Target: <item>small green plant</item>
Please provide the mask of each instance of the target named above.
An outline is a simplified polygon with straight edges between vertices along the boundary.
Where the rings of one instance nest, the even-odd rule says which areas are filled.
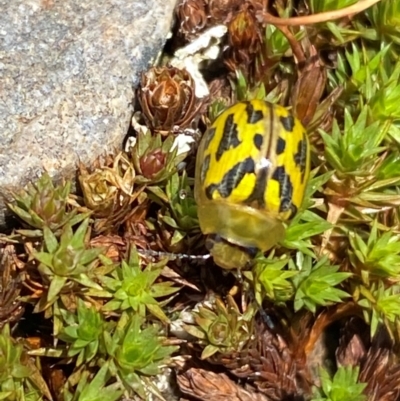
[[[11,210],[31,227],[42,230],[46,227],[55,232],[61,228],[67,223],[72,226],[80,222],[86,218],[89,214],[78,214],[76,209],[69,205],[69,199],[71,186],[71,182],[69,181],[62,185],[54,186],[51,177],[45,172],[35,184],[28,184],[27,189],[18,194],[14,194],[14,199],[15,203],[9,203],[8,205]],[[40,232],[35,231],[23,230],[24,235],[39,235]]]
[[[366,384],[358,382],[359,368],[357,367],[347,366],[349,367],[339,367],[333,378],[329,376],[328,372],[322,369],[320,371],[320,376],[322,384],[322,387],[312,399],[312,401],[366,401],[367,397],[363,394]]]
[[[399,34],[400,4],[395,0],[391,0],[389,1],[382,1],[367,10],[367,14],[373,26],[375,32],[374,39],[382,41],[384,43],[394,43],[400,45]]]
[[[171,134],[164,140],[161,134],[151,135],[150,132],[139,132],[135,146],[131,149],[130,156],[135,168],[136,173],[135,184],[148,184],[155,185],[165,181],[177,171],[177,166],[185,157],[187,153],[178,154],[178,149],[175,145],[175,137]]]
[[[321,2],[317,0],[311,0],[310,5],[314,13],[326,12],[327,11],[336,10],[347,7],[357,2],[357,0],[329,0],[322,2]]]
[[[84,371],[81,376],[78,384],[75,390],[65,389],[63,393],[63,397],[64,401],[101,401],[105,400],[110,401],[118,401],[124,392],[124,389],[119,381],[108,385],[107,384],[111,376],[109,369],[109,363],[105,363],[93,378],[92,380],[89,380],[90,374],[88,371]]]
[[[103,331],[107,330],[107,326],[100,312],[97,311],[93,305],[88,306],[80,299],[78,299],[77,314],[72,313],[62,310],[61,311],[65,321],[68,325],[62,329],[61,333],[57,337],[69,344],[67,355],[72,357],[77,355],[76,366],[79,366],[84,363],[89,363],[96,355],[98,353]]]
[[[197,211],[197,207],[195,202],[193,193],[189,185],[189,181],[186,173],[184,172],[181,176],[175,173],[168,181],[166,188],[166,194],[171,210],[171,215],[167,220],[167,216],[163,217],[164,221],[172,227],[176,229],[180,229],[182,231],[181,236],[183,236],[185,231],[189,231],[195,228],[198,228]]]
[[[363,286],[359,287],[357,293],[358,305],[362,307],[365,320],[370,326],[371,337],[373,337],[377,331],[379,325],[384,324],[392,335],[397,331],[397,325],[400,318],[400,286],[396,285],[386,288],[382,281],[377,284],[372,284],[369,289]]]
[[[85,287],[102,290],[102,287],[93,280],[93,268],[97,261],[98,256],[104,250],[100,248],[87,249],[85,239],[88,229],[89,219],[85,219],[78,228],[74,232],[71,226],[67,225],[63,228],[59,242],[53,232],[49,228],[44,227],[43,234],[44,238],[43,251],[34,251],[33,256],[39,263],[38,269],[44,281],[48,286],[47,296],[41,299],[36,307],[36,311],[41,311],[46,309],[52,305],[57,299],[59,295],[67,286],[75,283]]]
[[[256,263],[251,276],[246,272],[245,276],[253,282],[255,289],[255,297],[260,306],[265,298],[275,301],[273,302],[284,302],[290,300],[294,294],[294,288],[293,284],[289,279],[298,274],[298,272],[294,270],[288,270],[287,268],[290,258],[277,258],[260,256],[256,259]]]
[[[311,173],[305,193],[303,204],[301,210],[293,219],[287,227],[285,238],[281,245],[286,248],[298,251],[315,259],[316,257],[313,251],[313,247],[312,238],[319,235],[332,228],[332,224],[309,209],[315,207],[315,197],[317,192],[321,192],[324,185],[328,182],[332,175],[332,171],[319,175],[319,169],[314,169]]]
[[[349,294],[340,289],[334,287],[353,275],[351,273],[339,272],[339,266],[332,266],[328,261],[328,257],[324,256],[313,266],[311,257],[305,256],[301,264],[301,269],[298,275],[292,278],[296,291],[294,302],[294,307],[296,311],[305,308],[312,312],[316,311],[317,306],[325,306],[336,303],[342,302],[344,298],[349,297]],[[298,259],[302,259],[302,255],[298,255]]]
[[[180,253],[180,246],[184,244],[184,240],[190,240],[192,232],[199,231],[199,225],[197,217],[197,208],[192,189],[189,183],[193,184],[193,180],[189,180],[185,171],[181,174],[175,173],[168,180],[165,186],[165,191],[160,187],[149,187],[149,197],[162,205],[162,207],[158,213],[156,218],[147,221],[148,226],[153,230],[158,229],[166,243],[167,248],[171,253],[177,249]]]
[[[377,121],[369,123],[368,118],[369,108],[365,105],[355,122],[352,117],[345,109],[345,118],[343,132],[336,121],[334,119],[332,134],[328,134],[323,132],[321,134],[326,144],[325,152],[327,160],[336,171],[339,177],[343,178],[347,177],[364,181],[367,177],[371,177],[373,171],[366,167],[371,165],[379,153],[385,149],[382,145],[382,141],[386,135],[386,131],[382,129],[381,122]]]
[[[39,390],[31,379],[33,375],[34,371],[27,363],[29,358],[23,354],[23,346],[15,343],[10,334],[10,328],[6,324],[0,332],[0,399],[8,401],[42,401],[43,397]]]
[[[391,232],[386,232],[380,235],[378,233],[378,224],[375,220],[366,243],[359,234],[352,232],[349,236],[351,247],[349,251],[350,260],[356,271],[362,278],[367,285],[369,282],[370,278],[384,278],[388,279],[400,276],[400,236],[396,235]]]
[[[245,313],[241,313],[237,305],[232,297],[227,296],[227,306],[218,297],[212,307],[206,306],[199,306],[198,311],[193,312],[195,321],[197,325],[185,325],[185,330],[190,334],[199,339],[202,343],[206,345],[202,353],[201,358],[206,359],[218,352],[224,354],[228,354],[235,351],[240,351],[249,341],[253,332],[254,316],[257,310],[250,304]]]
[[[103,332],[106,350],[110,358],[110,369],[111,373],[122,381],[127,389],[135,390],[145,400],[145,387],[142,380],[142,376],[148,376],[157,375],[160,371],[161,366],[166,363],[173,352],[177,351],[179,347],[164,345],[164,339],[160,334],[160,328],[156,326],[146,326],[142,318],[137,314],[129,316],[125,311],[121,317],[115,330],[112,335],[107,331]]]
[[[113,299],[106,303],[103,308],[104,311],[117,311],[121,312],[130,309],[139,314],[140,316],[145,317],[147,310],[162,321],[168,322],[169,320],[156,298],[169,296],[180,289],[176,287],[173,287],[173,283],[167,281],[156,283],[166,262],[167,261],[163,261],[158,264],[154,265],[150,263],[142,270],[136,249],[132,247],[130,252],[128,261],[122,261],[121,265],[116,267],[110,276],[105,276],[100,278]]]

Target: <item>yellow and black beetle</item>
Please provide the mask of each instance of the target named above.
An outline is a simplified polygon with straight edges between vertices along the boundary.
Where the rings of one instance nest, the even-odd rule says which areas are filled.
[[[253,100],[235,104],[221,113],[203,136],[197,153],[195,185],[195,197],[198,207],[198,215],[200,227],[203,233],[208,235],[208,247],[216,264],[226,269],[241,268],[246,266],[257,250],[266,251],[283,238],[285,232],[283,222],[290,220],[296,213],[302,202],[310,170],[310,150],[306,131],[302,124],[286,108],[260,100]]]

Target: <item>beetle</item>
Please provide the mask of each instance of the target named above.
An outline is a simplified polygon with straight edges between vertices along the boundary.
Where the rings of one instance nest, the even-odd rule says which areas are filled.
[[[197,153],[194,191],[201,231],[208,236],[206,244],[216,264],[225,269],[245,268],[258,251],[266,252],[284,238],[285,232],[284,223],[293,218],[302,203],[310,169],[310,147],[306,131],[300,121],[294,117],[288,109],[262,100],[250,100],[236,103],[221,113],[202,137]]]

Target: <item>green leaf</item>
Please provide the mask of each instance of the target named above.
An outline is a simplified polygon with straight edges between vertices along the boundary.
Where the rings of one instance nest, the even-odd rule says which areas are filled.
[[[86,265],[92,262],[97,259],[100,254],[106,249],[102,248],[93,248],[91,249],[85,250],[81,255],[79,261],[80,264]]]
[[[255,278],[254,283],[256,290],[256,299],[261,306],[265,294],[269,299],[277,301],[287,301],[293,296],[294,290],[292,282],[289,279],[299,273],[295,271],[283,270],[287,265],[289,261],[289,258],[279,259],[267,259],[263,257],[257,257],[255,265],[253,269]],[[261,292],[260,284],[263,287]]]
[[[43,233],[44,239],[46,246],[46,248],[50,254],[55,252],[58,247],[58,242],[56,237],[50,229],[46,226],[43,229]]]
[[[32,254],[38,261],[48,267],[52,267],[52,265],[53,255],[49,253],[43,252],[39,252],[33,251]],[[46,270],[48,271],[52,274],[51,270]]]
[[[201,359],[204,360],[211,357],[213,355],[219,351],[219,348],[211,344],[208,344],[204,349],[201,355]]]
[[[166,323],[170,323],[170,321],[169,319],[160,307],[156,304],[146,304],[146,306],[150,313],[156,317],[161,321]]]
[[[357,0],[325,0],[322,2],[319,0],[311,0],[310,2],[310,6],[313,13],[319,13],[328,11],[339,10],[343,8],[347,7],[357,2]]]
[[[383,324],[391,331],[397,330],[397,325],[400,318],[400,285],[393,285],[386,289],[384,283],[380,281],[378,284],[372,284],[370,289],[363,286],[359,287],[360,297],[357,304],[363,308],[363,312],[366,322],[370,324],[371,336],[372,338],[374,336],[379,325]]]
[[[129,256],[129,262],[122,261],[121,266],[115,268],[112,273],[112,277],[105,276],[100,278],[109,291],[112,295],[113,299],[104,305],[103,310],[108,311],[126,310],[131,309],[144,317],[146,313],[146,309],[155,316],[163,321],[169,321],[165,314],[161,309],[156,298],[165,297],[178,291],[179,287],[173,287],[173,283],[168,281],[154,284],[156,280],[159,280],[162,269],[161,266],[166,262],[162,262],[160,266],[151,264],[147,265],[145,269],[141,270],[136,249],[132,246]]]
[[[121,387],[121,383],[117,382],[106,386],[110,376],[108,363],[105,363],[97,373],[91,382],[88,383],[87,380],[88,373],[84,372],[78,386],[79,391],[77,391],[79,397],[74,396],[74,401],[101,401],[105,400],[110,401],[117,401],[121,397],[125,390]]]
[[[55,276],[54,276],[50,284],[47,297],[47,302],[50,303],[54,302],[64,286],[67,281],[67,277]]]
[[[351,247],[349,251],[350,261],[354,267],[368,272],[368,278],[371,275],[379,277],[396,279],[400,277],[400,236],[389,231],[382,234],[378,234],[378,222],[375,220],[366,243],[358,233],[350,232],[349,236]]]
[[[305,308],[314,313],[317,306],[326,306],[335,303],[341,303],[342,299],[349,296],[347,293],[334,287],[351,276],[351,273],[338,272],[339,266],[333,266],[329,264],[327,255],[325,256],[312,268],[311,258],[306,257],[301,267],[300,273],[292,278],[294,284],[296,289],[296,293],[294,303],[294,307],[296,311]]]
[[[323,369],[320,369],[320,376],[322,387],[319,392],[315,391],[312,401],[366,401],[367,397],[363,393],[363,391],[367,385],[366,383],[358,383],[359,367],[348,366],[344,367],[339,367],[332,380],[327,371]]]
[[[76,249],[83,247],[89,223],[89,218],[87,218],[81,223],[73,235],[72,239],[69,242],[70,246],[71,246]]]
[[[84,287],[95,289],[101,291],[103,288],[98,284],[91,279],[85,274],[79,274],[79,275],[80,276],[74,277],[74,281],[78,282],[80,284]]]

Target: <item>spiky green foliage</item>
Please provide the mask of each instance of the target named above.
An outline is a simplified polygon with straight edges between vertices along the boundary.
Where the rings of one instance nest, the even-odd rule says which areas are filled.
[[[186,172],[173,174],[168,180],[165,187],[165,191],[159,187],[148,187],[151,192],[150,197],[161,203],[163,207],[158,214],[157,218],[148,223],[151,229],[171,232],[169,235],[168,248],[173,250],[175,246],[185,239],[189,239],[191,234],[195,231],[199,232],[199,225],[197,217],[197,208],[192,189],[193,184],[193,180],[188,178]]]
[[[344,55],[338,53],[338,68],[328,74],[331,87],[344,86],[344,93],[339,103],[342,110],[347,112],[347,115],[357,116],[367,108],[368,112],[368,125],[379,124],[379,129],[372,137],[367,139],[371,150],[381,144],[378,137],[382,137],[381,142],[387,134],[399,141],[399,131],[397,120],[400,114],[398,101],[399,85],[399,62],[397,57],[392,57],[392,47],[387,45],[376,51],[364,46],[360,48],[356,43],[352,43],[351,48],[345,51]],[[359,149],[363,131],[355,129],[356,125],[352,129],[351,135],[355,137],[355,149]],[[347,138],[348,143],[353,144],[352,138]],[[344,139],[348,135],[345,128]]]
[[[263,299],[269,299],[275,302],[285,302],[292,298],[294,294],[294,288],[290,279],[298,273],[293,270],[287,270],[287,266],[289,262],[289,258],[265,258],[262,256],[257,258],[255,266],[253,269],[254,278],[245,273],[246,277],[251,278],[255,287],[256,299],[261,306]]]
[[[330,0],[322,2],[321,2],[317,0],[311,0],[310,5],[314,13],[318,13],[335,10],[341,9],[349,6],[357,2],[357,0]]]
[[[366,401],[367,397],[363,395],[363,391],[366,386],[366,384],[358,382],[359,368],[357,367],[347,366],[349,367],[340,367],[332,378],[330,377],[328,372],[322,369],[320,371],[321,384],[320,395],[315,395],[312,399],[312,401]]]
[[[142,317],[146,317],[146,310],[164,322],[168,322],[169,320],[156,298],[166,297],[178,291],[179,287],[173,287],[173,282],[165,281],[156,284],[166,260],[154,265],[150,263],[142,270],[136,249],[132,246],[128,261],[122,261],[121,265],[116,267],[110,276],[105,276],[100,279],[113,298],[103,306],[103,311],[116,311],[120,312],[131,309]]]
[[[251,304],[244,313],[241,313],[233,298],[228,296],[226,306],[218,297],[211,306],[199,306],[197,311],[193,312],[194,318],[197,325],[185,325],[185,330],[192,335],[199,339],[202,343],[206,345],[202,353],[202,359],[208,358],[218,352],[224,354],[235,351],[240,351],[247,343],[250,339],[253,332],[253,320],[256,310]]]
[[[366,242],[360,235],[355,232],[350,233],[349,237],[351,247],[349,251],[350,260],[355,269],[368,284],[371,278],[383,278],[395,280],[400,280],[400,237],[392,232],[378,233],[378,224],[375,220]]]
[[[89,363],[96,355],[98,353],[103,331],[108,329],[107,325],[104,320],[100,312],[96,310],[94,306],[85,304],[82,300],[78,300],[77,314],[68,312],[63,310],[61,312],[64,318],[66,325],[58,336],[58,338],[64,341],[69,345],[67,355],[72,357],[77,355],[76,366],[79,366],[84,363]]]
[[[384,83],[393,70],[388,58],[390,47],[386,46],[378,51],[369,48],[367,52],[365,45],[360,46],[354,41],[343,53],[338,52],[338,64],[337,69],[328,72],[328,77],[331,85],[334,87],[341,85],[345,88],[343,97],[352,100],[346,108],[353,113],[360,110],[360,108],[363,104],[358,101],[360,94],[366,101],[370,101],[380,87],[375,82]],[[340,105],[344,104],[342,99],[340,103]]]
[[[121,383],[117,382],[107,385],[111,375],[109,371],[109,363],[105,363],[93,378],[89,381],[90,374],[88,371],[84,371],[80,378],[78,385],[75,390],[65,389],[63,393],[63,397],[64,401],[101,401],[105,400],[110,401],[118,401],[124,392],[124,390]]]
[[[324,219],[316,214],[308,210],[306,210],[294,218],[287,229],[285,238],[282,244],[285,248],[302,251],[302,253],[311,257],[315,257],[313,250],[312,238],[323,233],[331,228],[333,226]]]
[[[184,171],[182,175],[174,174],[168,181],[166,188],[166,194],[168,202],[171,206],[171,216],[169,220],[166,214],[161,218],[172,227],[183,231],[189,231],[194,228],[198,228],[197,209],[193,193],[189,184],[189,180],[186,173]]]
[[[385,149],[380,146],[386,133],[381,129],[379,120],[369,125],[367,121],[368,113],[368,106],[365,106],[355,122],[346,110],[343,132],[335,120],[331,134],[322,133],[326,146],[326,156],[328,161],[339,175],[348,176],[357,177],[365,179],[365,174],[371,175],[371,172],[365,168],[367,164],[371,164],[379,153]]]
[[[285,238],[281,245],[286,248],[300,251],[304,254],[315,258],[315,255],[313,251],[314,246],[312,241],[313,237],[317,236],[332,228],[332,224],[309,209],[315,207],[315,202],[319,200],[315,193],[322,191],[324,185],[332,177],[332,172],[328,172],[324,174],[318,174],[318,169],[316,169],[311,172],[305,193],[302,207],[298,214],[293,218],[287,228]]]
[[[265,33],[265,42],[267,49],[268,54],[273,57],[282,57],[290,48],[290,44],[288,41],[286,36],[275,26],[271,24],[266,26]],[[300,39],[304,34],[303,32],[299,31],[296,35],[296,39]]]
[[[351,296],[337,286],[353,275],[350,273],[342,272],[338,271],[340,266],[332,266],[328,261],[328,257],[322,257],[319,261],[313,262],[313,258],[308,255],[297,251],[295,259],[269,257],[271,258],[258,257],[252,274],[244,273],[244,275],[252,281],[255,288],[255,293],[256,299],[261,306],[263,299],[268,299],[277,303],[286,302],[294,298],[294,307],[295,311],[305,308],[312,312],[316,311],[317,307],[325,306],[343,302],[345,298]]]
[[[362,307],[365,320],[370,326],[371,336],[374,336],[380,324],[384,324],[392,334],[395,332],[400,316],[400,285],[394,285],[386,289],[382,281],[377,284],[373,284],[368,288],[363,286],[358,289],[357,300],[358,298],[358,305]]]
[[[44,281],[48,286],[47,296],[37,305],[37,310],[44,310],[53,304],[57,299],[59,295],[67,285],[77,284],[87,288],[93,288],[102,291],[102,287],[94,281],[94,274],[93,269],[99,255],[103,250],[100,248],[87,249],[85,239],[88,229],[89,219],[85,219],[74,232],[70,225],[66,225],[63,229],[59,240],[49,228],[44,227],[43,234],[44,238],[43,251],[33,251],[33,256],[39,263],[38,269]]]
[[[387,137],[390,127],[387,121],[371,120],[371,111],[369,106],[364,106],[355,120],[346,110],[343,129],[334,121],[331,134],[321,133],[325,143],[325,154],[327,162],[335,169],[335,173],[328,183],[325,193],[329,196],[332,203],[336,203],[344,208],[344,213],[349,214],[353,220],[358,220],[359,224],[371,220],[369,215],[373,210],[377,211],[384,207],[394,207],[400,203],[400,199],[397,188],[400,176],[396,176],[396,168],[390,167],[385,159],[387,150],[384,141]],[[392,160],[397,157],[397,150],[390,156]],[[364,213],[367,209],[370,213]]]
[[[236,73],[236,81],[231,81],[231,85],[233,89],[238,100],[248,100],[257,99],[266,100],[266,92],[265,87],[261,82],[259,85],[255,85],[255,87],[251,87],[247,81],[245,76],[241,70],[237,70]],[[225,109],[226,109],[227,105],[219,102],[215,102],[217,103],[211,105],[209,115],[212,123],[218,115]]]
[[[10,329],[8,325],[5,325],[0,333],[0,399],[7,401],[42,401],[43,397],[39,390],[32,381],[33,370],[28,364],[28,357],[24,354],[22,345],[15,343],[10,334]]]
[[[66,224],[74,225],[80,222],[87,217],[87,214],[78,214],[76,208],[69,206],[69,199],[71,187],[71,182],[69,181],[62,185],[54,186],[51,178],[48,173],[44,173],[38,181],[28,184],[26,190],[22,190],[19,194],[14,194],[14,199],[15,203],[9,203],[8,205],[11,210],[31,227],[42,230],[46,227],[55,232]],[[35,232],[23,231],[24,234],[38,235],[41,232]]]
[[[114,332],[111,334],[106,331],[103,332],[106,350],[110,358],[110,370],[113,376],[117,376],[124,384],[126,388],[135,391],[144,399],[146,397],[142,380],[142,376],[155,375],[159,373],[162,366],[167,360],[173,352],[177,351],[179,347],[164,345],[164,339],[160,332],[160,328],[152,325],[146,325],[141,317],[136,314],[130,317],[127,313],[123,313]]]
[[[294,302],[294,307],[296,311],[305,308],[312,312],[316,311],[317,306],[325,306],[341,302],[350,295],[335,286],[341,283],[352,275],[351,273],[339,272],[339,266],[332,266],[328,261],[328,257],[322,257],[314,266],[311,259],[308,255],[303,259],[302,255],[298,255],[300,273],[292,278],[296,291]]]
[[[380,233],[378,227],[377,221],[374,221],[369,237],[365,240],[358,233],[350,232],[350,244],[349,255],[353,270],[358,277],[360,284],[354,285],[353,297],[363,309],[364,317],[371,327],[371,336],[375,334],[380,324],[385,324],[391,333],[396,332],[396,327],[400,314],[400,305],[398,300],[400,273],[398,266],[400,262],[400,248],[398,235],[391,232]]]
[[[373,26],[375,35],[373,39],[382,41],[384,43],[394,43],[398,46],[400,44],[399,35],[400,3],[396,0],[391,0],[387,1],[382,1],[369,9],[366,13],[370,20]]]

